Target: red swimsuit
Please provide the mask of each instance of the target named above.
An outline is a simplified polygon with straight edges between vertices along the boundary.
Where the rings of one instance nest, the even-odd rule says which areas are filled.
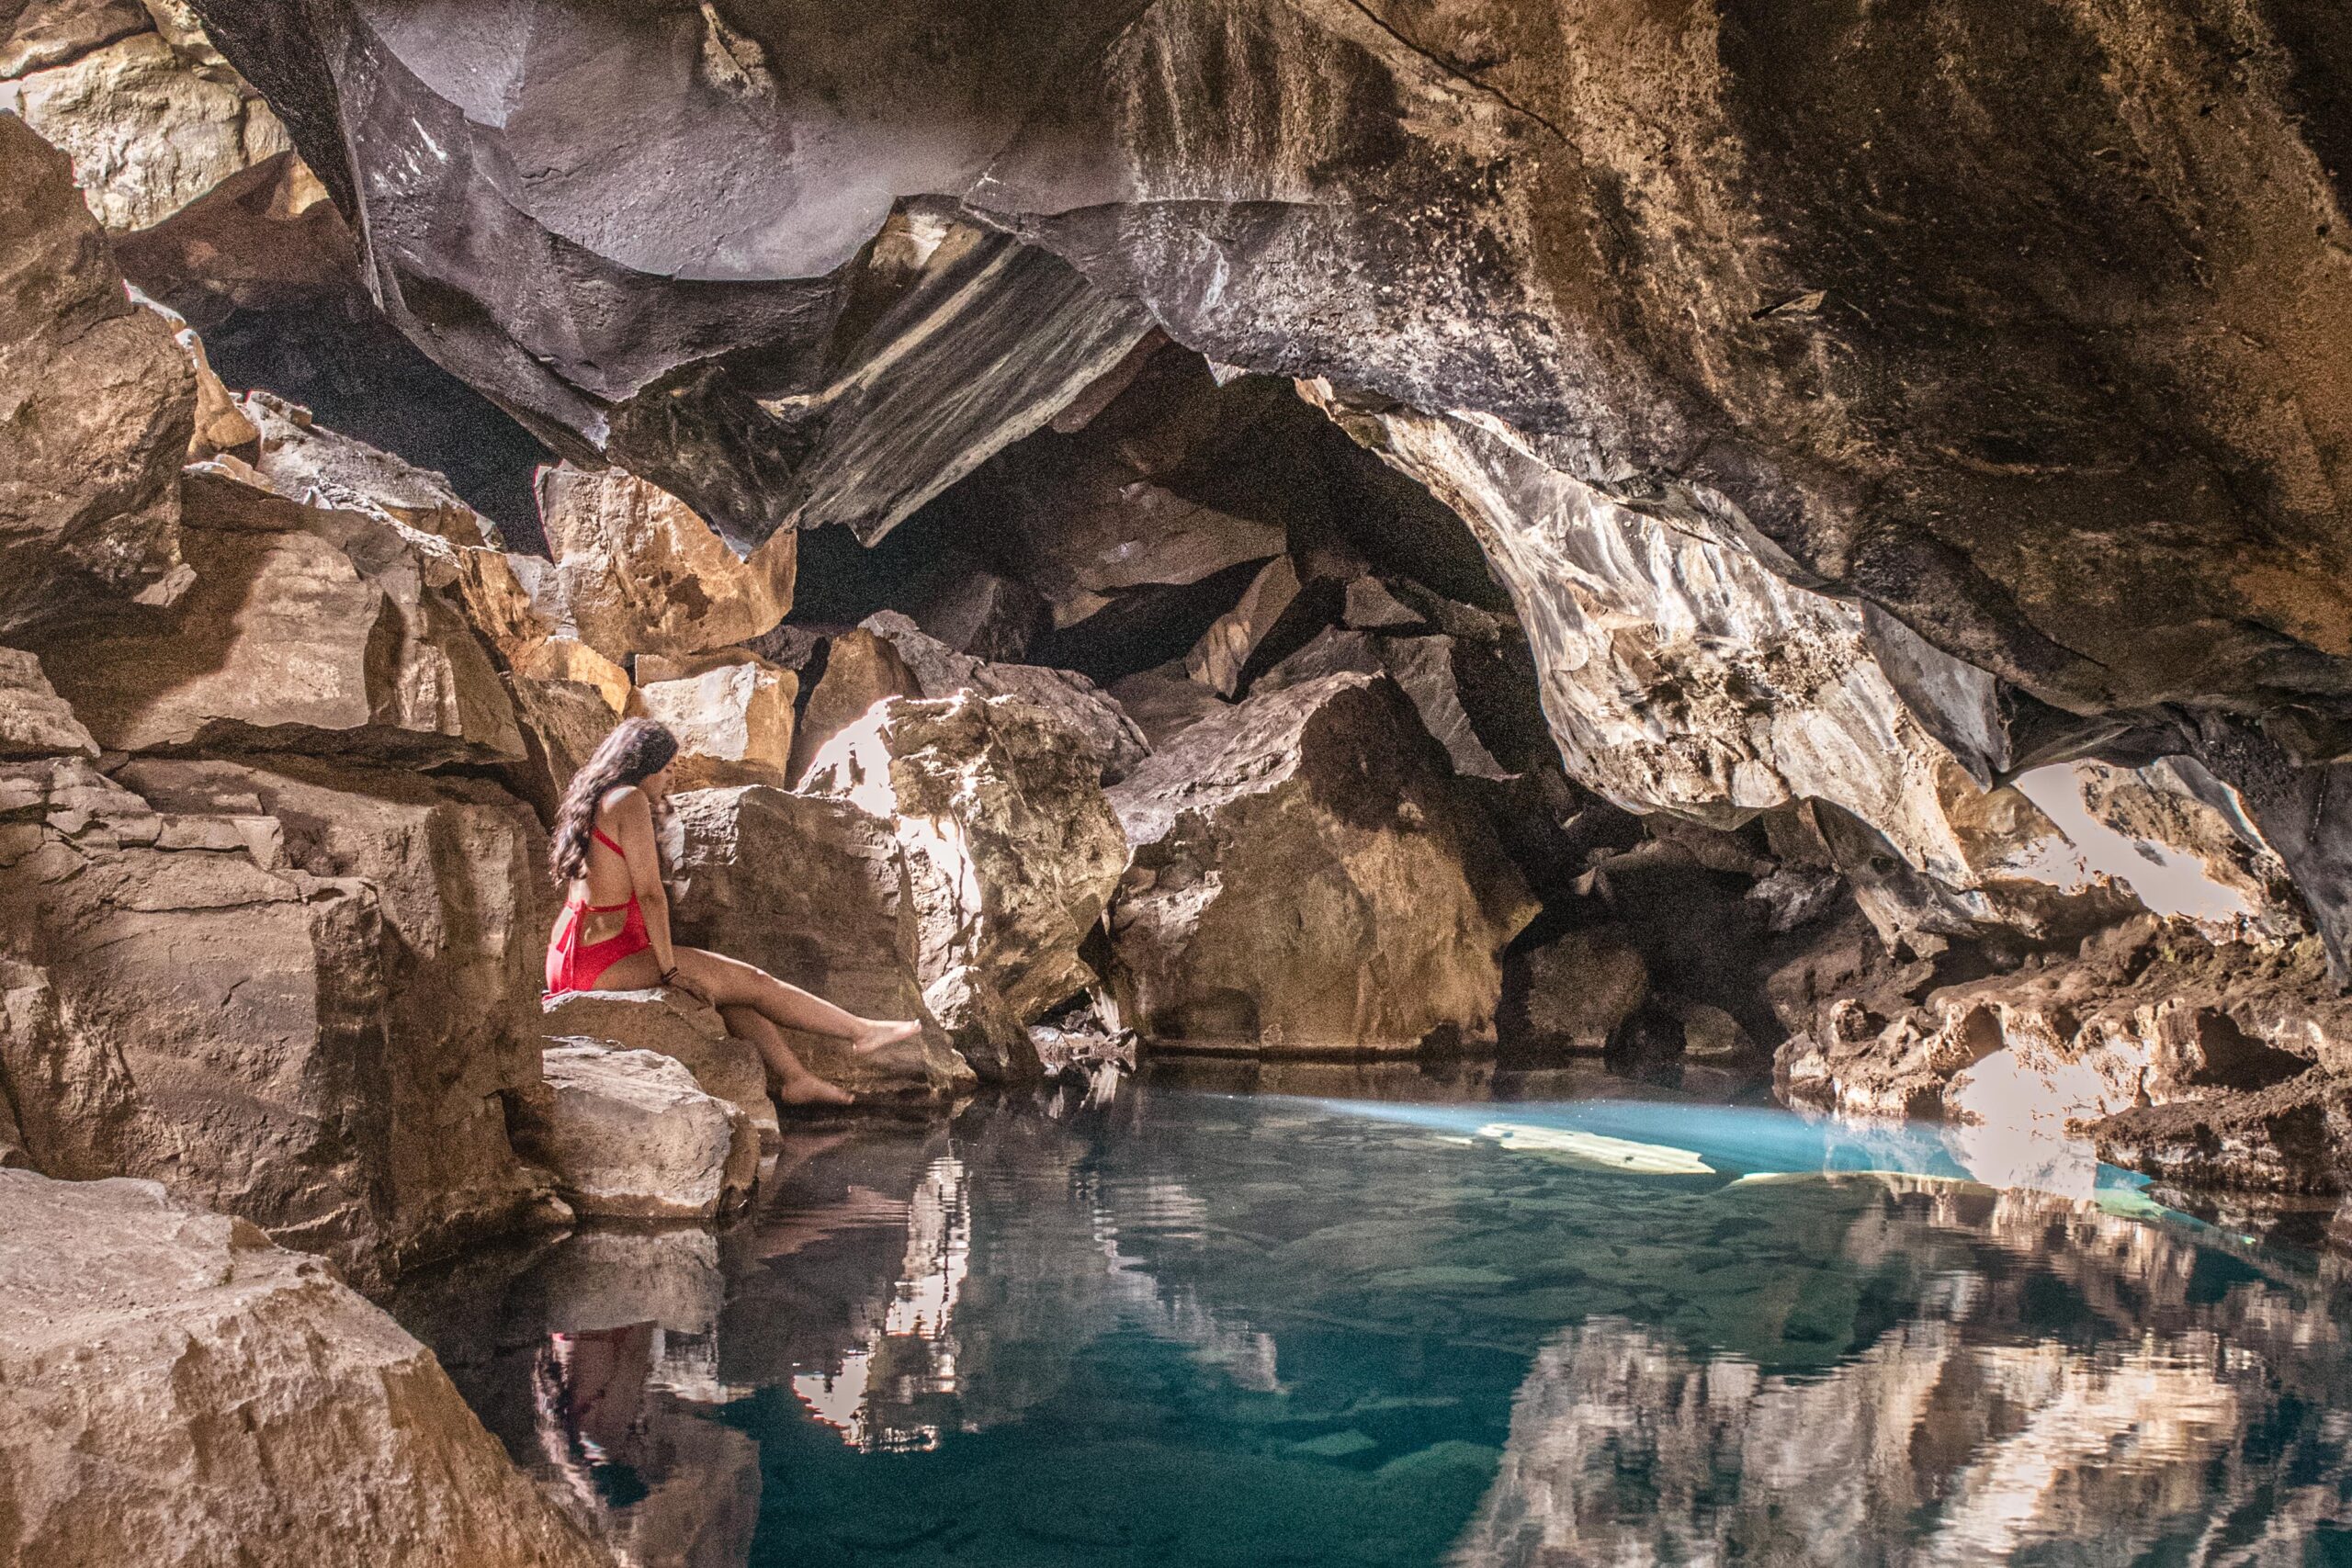
[[[650,941],[634,889],[625,905],[592,906],[582,898],[567,904],[551,937],[546,962],[547,990],[549,995],[594,989],[597,980],[613,963],[650,947]],[[625,908],[628,911],[619,933],[584,947],[579,944],[579,934],[588,913],[605,913]],[[600,829],[592,829],[593,837],[626,862],[625,852]]]

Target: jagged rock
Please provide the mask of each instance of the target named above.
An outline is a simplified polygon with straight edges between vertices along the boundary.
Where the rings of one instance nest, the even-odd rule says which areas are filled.
[[[145,1181],[54,1182],[24,1171],[3,1171],[0,1196],[10,1220],[0,1240],[0,1557],[28,1568],[107,1563],[190,1568],[234,1561],[262,1568],[311,1568],[323,1561],[467,1564],[488,1568],[609,1568],[612,1560],[552,1507],[484,1429],[426,1348],[337,1279],[322,1260],[274,1247],[248,1224],[184,1205]]]
[[[228,451],[248,457],[258,456],[260,433],[213,370],[201,340],[182,314],[149,298],[133,285],[130,291],[133,300],[160,314],[173,332],[175,340],[187,356],[196,381],[195,426],[187,456],[189,461],[201,461]]]
[[[2099,1120],[2137,1105],[2205,1100],[2272,1086],[2317,1062],[2335,1074],[2352,1064],[2352,1005],[2335,996],[2312,942],[2285,952],[2206,939],[2191,922],[2144,915],[2086,940],[2075,956],[1928,991],[1917,1005],[1892,1004],[1841,987],[1825,997],[1809,1026],[1781,1047],[1778,1068],[1788,1096],[1855,1114],[1928,1116],[2010,1125]]]
[[[1029,1032],[1001,989],[976,965],[959,964],[936,976],[925,988],[924,1006],[945,1032],[952,1045],[985,1083],[1030,1082],[1043,1077],[1044,1069]]]
[[[1480,739],[1464,704],[1454,664],[1457,639],[1442,635],[1414,637],[1384,637],[1330,627],[1266,672],[1252,687],[1253,691],[1274,691],[1342,671],[1389,674],[1412,702],[1424,728],[1445,750],[1456,773],[1464,776],[1500,781],[1510,774]]]
[[[285,128],[263,99],[231,71],[190,58],[159,32],[142,31],[17,81],[17,109],[33,130],[71,155],[91,210],[109,230],[132,231],[153,226],[249,166],[291,149]]]
[[[1112,683],[1107,692],[1155,750],[1165,745],[1185,728],[1229,705],[1206,687],[1183,674],[1179,665],[1129,675]]]
[[[95,759],[99,754],[96,741],[53,689],[34,654],[0,647],[0,760],[71,753]]]
[[[525,754],[512,704],[463,611],[435,582],[437,563],[414,535],[362,513],[303,506],[245,481],[229,458],[190,468],[184,482],[187,513],[181,544],[197,581],[168,611],[129,611],[73,641],[74,657],[51,671],[101,745],[124,751],[193,745],[362,750],[429,759],[519,761]]]
[[[1122,1021],[1164,1047],[1241,1048],[1269,1054],[1409,1049],[1433,1035],[1491,1040],[1499,986],[1498,951],[1535,913],[1517,874],[1502,858],[1484,820],[1453,799],[1438,755],[1392,682],[1345,672],[1243,703],[1189,728],[1109,794],[1136,855],[1111,912],[1115,958],[1110,978]]]
[[[125,770],[152,801],[70,760],[0,767],[0,946],[20,960],[0,1018],[0,1064],[34,1165],[53,1177],[155,1176],[186,1196],[255,1222],[284,1241],[326,1252],[364,1280],[551,1212],[546,1187],[514,1158],[500,1102],[535,1080],[536,1030],[526,1013],[546,914],[542,836],[526,809],[488,784],[286,759],[266,768],[202,761],[139,762]]]
[[[1058,716],[1016,697],[964,694],[942,700],[888,699],[836,738],[817,756],[802,786],[807,793],[841,795],[893,824],[906,855],[920,919],[919,972],[930,986],[961,966],[974,966],[1023,1024],[1098,978],[1078,950],[1098,920],[1127,862],[1126,841],[1085,750]]]
[[[12,8],[0,14],[0,81],[6,81],[69,61],[129,35],[152,29],[154,24],[145,9],[134,0],[12,0]]]
[[[1343,593],[1342,624],[1351,628],[1377,630],[1414,625],[1422,620],[1419,614],[1401,602],[1378,578],[1367,575],[1350,580]]]
[[[752,786],[691,792],[672,796],[684,846],[673,869],[678,879],[673,924],[680,941],[743,959],[863,1017],[922,1018],[922,987],[916,968],[921,923],[903,854],[890,823],[842,800]],[[874,1055],[855,1055],[837,1039],[790,1032],[791,1047],[812,1071],[863,1096],[956,1092],[971,1085],[973,1075],[933,1024],[915,1043]]]
[[[637,661],[638,697],[647,716],[666,725],[680,741],[675,774],[682,787],[694,788],[756,783],[788,784],[799,678],[743,649],[729,649],[684,660],[666,660],[646,655]]]
[[[894,695],[921,695],[921,685],[893,645],[874,632],[856,626],[828,639],[823,671],[800,714],[788,773],[795,782],[805,777],[815,757],[834,737],[859,722],[876,703]]]
[[[1020,660],[1048,615],[1045,601],[1026,583],[981,567],[956,574],[922,602],[913,616],[923,630],[957,652],[994,662]]]
[[[916,678],[922,696],[941,699],[967,690],[983,698],[1011,694],[1050,713],[1078,735],[1088,755],[1095,761],[1104,783],[1114,783],[1131,773],[1149,749],[1139,729],[1091,681],[1073,671],[1032,665],[994,663],[960,654],[922,632],[904,615],[886,611],[868,617],[861,627],[887,640]]]
[[[2100,1159],[2188,1186],[2289,1194],[2330,1194],[2352,1190],[2352,1084],[2316,1069],[2258,1092],[2214,1100],[2190,1100],[2132,1108],[2096,1122],[2089,1128]]]
[[[642,1050],[671,1057],[685,1066],[704,1092],[741,1111],[763,1142],[774,1141],[782,1134],[775,1107],[768,1094],[766,1069],[754,1045],[729,1035],[725,1021],[710,1007],[672,989],[622,992],[604,991],[563,993],[544,999],[542,1029],[548,1038],[589,1039],[618,1050]]]
[[[278,494],[309,506],[362,513],[465,547],[496,547],[496,528],[457,495],[444,476],[420,468],[355,438],[318,424],[311,410],[262,390],[241,399],[241,411],[258,433],[262,446],[252,465],[262,480]]]
[[[2236,795],[2190,757],[2175,755],[2133,771],[2086,760],[2069,764],[2074,796],[2098,824],[2121,836],[2133,858],[2119,857],[2114,871],[2132,881],[2143,900],[2158,912],[2185,914],[2226,934],[2238,928],[2261,940],[2291,941],[2307,933],[2311,923],[2286,867],[2246,816]]]
[[[757,1176],[758,1135],[741,1109],[704,1092],[684,1063],[654,1051],[615,1047],[592,1040],[565,1040],[544,1051],[545,1092],[523,1099],[516,1133],[519,1145],[553,1172],[560,1193],[583,1215],[636,1219],[708,1219],[746,1202]]]
[[[14,642],[29,628],[63,624],[92,604],[140,595],[166,604],[187,581],[177,554],[178,471],[194,427],[194,377],[162,318],[130,302],[98,227],[73,185],[71,164],[14,116],[0,114],[0,384],[9,389],[10,414],[0,424],[0,635]]]
[[[1571,930],[1555,940],[1505,961],[1504,1001],[1498,1025],[1504,1045],[1516,1049],[1600,1053],[1617,1032],[1649,998],[1650,976],[1639,952],[1619,932],[1600,928]]]
[[[1185,660],[1186,673],[1222,697],[1232,698],[1238,693],[1253,655],[1299,594],[1300,583],[1295,568],[1286,555],[1269,562],[1251,581],[1238,604],[1212,625]]]
[[[615,660],[635,653],[692,655],[745,642],[774,628],[791,608],[797,570],[797,533],[782,531],[746,558],[740,557],[690,508],[661,488],[614,468],[594,473],[567,464],[540,470],[537,487],[542,531],[556,559],[566,605],[581,639]]]

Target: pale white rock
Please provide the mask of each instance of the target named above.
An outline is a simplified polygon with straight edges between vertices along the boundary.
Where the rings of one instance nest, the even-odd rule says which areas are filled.
[[[890,822],[843,800],[753,786],[684,792],[671,798],[682,842],[674,863],[673,928],[680,941],[749,962],[865,1018],[925,1020],[918,1038],[879,1053],[857,1054],[830,1036],[788,1032],[789,1044],[811,1071],[864,1097],[961,1093],[975,1082],[973,1072],[925,1015],[917,965],[922,923],[903,851]]]
[[[818,754],[836,735],[863,720],[876,703],[893,695],[922,695],[922,686],[894,645],[878,634],[861,626],[839,634],[827,640],[822,672],[798,716],[789,773],[795,781],[804,778]]]
[[[184,54],[161,33],[138,33],[64,63],[21,77],[16,85],[20,114],[35,130],[70,154],[92,210],[110,231],[136,231],[158,224],[236,174],[291,147],[286,130],[261,97],[234,73]]]
[[[703,1091],[739,1109],[763,1142],[781,1135],[775,1107],[768,1094],[766,1068],[753,1044],[729,1035],[725,1020],[713,1008],[678,990],[665,989],[573,992],[547,997],[542,1002],[544,1033],[551,1037],[592,1038],[617,1048],[649,1050],[684,1064]]]
[[[458,496],[444,475],[419,468],[357,439],[319,424],[311,410],[264,391],[252,391],[240,400],[240,410],[257,432],[261,445],[253,467],[269,487],[289,499],[315,507],[359,512],[464,546],[494,547],[499,542],[496,527]]]
[[[920,972],[928,986],[961,965],[975,965],[1023,1024],[1098,978],[1078,949],[1099,919],[1127,860],[1126,841],[1085,749],[1057,716],[1016,696],[980,697],[967,693],[943,700],[888,698],[820,751],[802,786],[807,793],[841,795],[893,824],[909,865],[921,920]]]
[[[0,1171],[0,1561],[30,1568],[137,1563],[141,1568],[316,1568],[322,1563],[404,1563],[424,1568],[611,1568],[614,1561],[547,1501],[481,1426],[426,1348],[339,1280],[325,1260],[276,1247],[250,1224],[183,1204],[147,1181],[56,1182],[21,1170]]]
[[[587,471],[566,464],[539,470],[537,491],[541,525],[556,563],[567,608],[580,638],[616,660],[632,653],[694,654],[745,642],[772,629],[791,610],[797,570],[797,530],[782,529],[747,558],[738,555],[694,510],[665,491],[619,469]]]
[[[738,649],[683,661],[662,661],[649,656],[639,659],[638,697],[646,715],[668,727],[680,742],[676,775],[682,787],[695,788],[760,783],[783,784],[789,781],[798,676]]]
[[[1133,771],[1150,749],[1142,732],[1119,706],[1087,677],[1076,672],[1040,666],[987,661],[959,653],[924,633],[907,616],[885,610],[866,618],[861,627],[887,640],[914,676],[922,697],[944,698],[966,690],[982,697],[1013,695],[1053,714],[1078,735],[1087,753],[1097,764],[1103,783],[1114,783]]]
[[[519,1143],[554,1174],[560,1192],[583,1215],[643,1219],[707,1219],[741,1205],[756,1179],[758,1139],[741,1111],[703,1091],[684,1064],[655,1051],[616,1048],[593,1041],[565,1041],[544,1051],[545,1093],[525,1099],[517,1130]]]

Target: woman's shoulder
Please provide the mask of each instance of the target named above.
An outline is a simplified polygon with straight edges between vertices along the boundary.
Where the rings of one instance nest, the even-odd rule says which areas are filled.
[[[623,784],[607,788],[599,798],[597,805],[599,816],[627,814],[638,809],[650,810],[650,801],[641,788],[635,784]]]

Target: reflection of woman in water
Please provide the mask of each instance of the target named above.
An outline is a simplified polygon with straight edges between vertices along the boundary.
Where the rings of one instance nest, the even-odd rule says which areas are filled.
[[[667,729],[648,718],[622,722],[575,775],[558,812],[550,856],[555,876],[568,886],[567,902],[551,938],[546,963],[548,993],[673,987],[715,1005],[733,1033],[754,1043],[767,1063],[772,1092],[786,1106],[846,1105],[854,1097],[807,1070],[781,1032],[787,1027],[845,1039],[858,1051],[876,1050],[917,1033],[917,1021],[863,1019],[743,962],[673,942],[655,828],[657,812],[665,814],[678,742]]]
[[[645,1397],[653,1365],[651,1350],[654,1325],[649,1322],[619,1327],[554,1335],[540,1352],[533,1371],[537,1438],[543,1453],[591,1510],[625,1509],[649,1495],[643,1466]]]

